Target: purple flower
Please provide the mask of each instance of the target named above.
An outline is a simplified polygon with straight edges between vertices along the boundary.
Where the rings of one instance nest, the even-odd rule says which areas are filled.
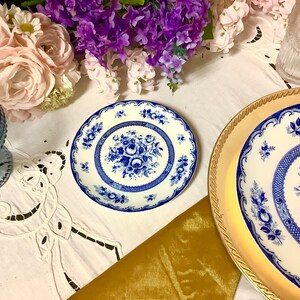
[[[75,38],[73,42],[77,51],[87,50],[99,60],[100,64],[106,67],[106,57],[108,53],[113,52],[124,62],[126,58],[126,46],[140,47],[148,54],[147,63],[154,67],[160,67],[164,73],[174,85],[180,82],[179,74],[184,63],[195,54],[196,49],[202,42],[203,29],[207,25],[209,20],[208,16],[209,0],[159,0],[145,1],[144,5],[129,6],[121,5],[119,0],[47,0],[44,7],[39,6],[39,11],[51,17],[53,21],[60,23],[74,33]]]
[[[52,21],[56,22],[57,23],[61,23],[63,26],[68,27],[66,26],[72,27],[74,23],[71,14],[67,11],[67,7],[58,0],[50,0],[52,1],[47,1],[45,7],[44,7],[40,5],[37,6],[38,11],[46,15],[51,17]]]
[[[137,29],[137,34],[135,38],[135,41],[138,42],[139,42],[144,45],[148,43],[148,39],[143,30],[139,29]]]
[[[172,59],[170,53],[167,51],[165,50],[164,49],[163,54],[159,59],[159,63],[166,66],[167,67],[168,67],[172,65]]]
[[[172,60],[172,64],[171,69],[178,73],[180,73],[182,68],[182,65],[185,61],[174,55]]]
[[[189,36],[189,35],[188,31],[184,31],[182,32],[177,32],[176,35],[177,40],[176,43],[177,46],[182,45],[182,44],[191,42],[192,40]]]

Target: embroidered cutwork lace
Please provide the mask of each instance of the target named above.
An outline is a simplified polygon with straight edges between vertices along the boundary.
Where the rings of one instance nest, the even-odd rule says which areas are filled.
[[[46,263],[52,276],[53,293],[52,297],[62,298],[66,294],[65,289],[70,290],[77,290],[82,286],[74,274],[70,273],[64,265],[65,256],[63,252],[67,243],[76,245],[76,243],[84,239],[86,244],[90,243],[101,251],[105,251],[111,260],[119,261],[121,254],[121,245],[117,242],[108,240],[88,232],[79,225],[74,223],[71,216],[64,206],[60,204],[56,190],[55,185],[59,180],[65,166],[65,154],[59,151],[50,151],[30,157],[23,153],[11,149],[14,155],[14,166],[12,175],[6,185],[1,189],[0,216],[0,230],[1,238],[26,239],[30,240],[32,245],[31,254],[37,260],[36,264]],[[9,203],[5,199],[10,199]]]

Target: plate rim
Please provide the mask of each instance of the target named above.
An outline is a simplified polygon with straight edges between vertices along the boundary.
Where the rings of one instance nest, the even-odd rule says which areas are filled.
[[[104,207],[109,208],[115,210],[119,212],[140,212],[145,211],[156,208],[165,204],[169,202],[183,192],[190,183],[195,174],[197,167],[199,159],[199,151],[198,146],[195,135],[193,131],[190,126],[184,118],[175,111],[167,106],[163,104],[156,102],[148,100],[138,99],[129,99],[120,101],[104,106],[90,115],[90,116],[86,118],[77,130],[72,140],[70,151],[70,166],[73,177],[77,185],[86,196],[91,200]],[[190,172],[189,176],[185,180],[183,186],[179,189],[177,188],[173,190],[173,194],[167,198],[158,202],[154,205],[151,206],[147,205],[140,208],[134,209],[131,207],[126,207],[122,209],[108,203],[102,203],[96,200],[94,196],[90,195],[84,186],[80,182],[78,176],[78,172],[75,171],[73,167],[73,161],[76,161],[74,155],[76,148],[75,143],[82,134],[82,131],[86,125],[90,123],[94,118],[102,114],[103,111],[108,110],[114,109],[118,105],[123,103],[138,103],[138,105],[142,105],[144,103],[149,103],[153,107],[158,107],[174,115],[175,119],[179,119],[186,130],[191,133],[191,139],[190,139],[193,149],[190,154],[193,158],[193,162],[189,168]]]
[[[234,237],[231,236],[229,231],[226,227],[225,221],[227,217],[225,215],[222,210],[221,203],[226,201],[219,198],[216,181],[218,176],[217,172],[222,150],[227,140],[238,124],[251,113],[275,100],[280,100],[286,97],[298,95],[300,94],[300,88],[294,88],[292,89],[286,89],[272,93],[262,97],[248,105],[234,116],[227,124],[219,136],[214,146],[210,159],[208,171],[208,193],[212,212],[215,223],[221,237],[221,239],[227,251],[236,265],[245,276],[265,298],[275,300],[279,300],[278,296],[272,292],[270,287],[268,287],[250,267],[244,258],[242,253],[239,252],[234,243]],[[286,103],[286,108],[293,104]],[[256,125],[259,125],[262,121],[258,120]],[[237,196],[236,199],[238,201]]]

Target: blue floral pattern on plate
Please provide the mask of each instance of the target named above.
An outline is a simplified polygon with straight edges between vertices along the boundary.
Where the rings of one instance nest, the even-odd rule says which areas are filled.
[[[177,138],[180,144],[185,141],[185,136],[183,134],[179,134],[178,133]]]
[[[266,234],[267,234],[268,240],[274,241],[272,242],[277,245],[281,245],[284,238],[281,234],[281,230],[277,229],[278,225],[274,221],[267,205],[266,204],[268,201],[264,191],[260,188],[256,182],[254,181],[253,187],[251,189],[251,199],[253,204],[251,208],[252,213],[256,220],[259,220],[260,230]]]
[[[115,115],[116,118],[120,118],[126,116],[126,115],[124,110],[119,110],[121,111],[118,111]]]
[[[136,178],[142,176],[149,177],[150,174],[156,172],[155,170],[159,165],[159,157],[161,157],[161,152],[163,149],[157,141],[155,136],[149,134],[144,137],[137,134],[136,130],[132,130],[120,135],[115,135],[112,139],[116,142],[109,150],[108,155],[104,158],[108,163],[112,163],[112,172],[121,172],[123,177]]]
[[[288,133],[293,135],[296,136],[300,136],[300,118],[298,117],[295,121],[291,121],[290,123],[287,127],[287,131]]]
[[[298,186],[294,187],[294,189],[296,196],[300,196],[300,183]]]
[[[166,115],[162,114],[158,111],[156,111],[152,109],[144,109],[140,111],[140,115],[144,118],[148,118],[152,120],[157,120],[159,124],[165,125],[163,124],[169,123],[168,118],[167,119]]]
[[[80,163],[81,168],[83,172],[87,172],[88,174],[89,170],[89,163],[87,162],[83,163]]]
[[[116,204],[120,203],[121,204],[128,202],[128,198],[124,195],[110,191],[107,187],[94,185],[96,186],[94,186],[97,193],[106,200],[114,202]]]
[[[150,195],[143,197],[148,201],[152,201],[156,199],[157,194],[150,194]]]
[[[182,155],[178,160],[176,168],[176,173],[172,175],[170,179],[171,185],[177,184],[186,174],[188,165],[188,159],[186,155]]]
[[[267,142],[265,140],[263,143],[263,147],[262,145],[259,151],[259,155],[260,153],[261,158],[263,161],[270,156],[271,152],[275,150],[275,147],[273,146],[269,146]]]
[[[84,138],[82,144],[84,149],[89,149],[92,145],[92,143],[95,139],[97,135],[98,134],[102,131],[103,125],[101,121],[100,123],[96,123],[96,124],[91,127],[93,128],[88,129]]]
[[[109,208],[126,212],[137,212],[158,207],[168,202],[177,196],[188,185],[195,170],[197,159],[197,149],[194,136],[189,126],[178,114],[162,105],[152,102],[140,100],[131,100],[116,103],[105,107],[95,113],[83,123],[76,134],[72,144],[70,157],[72,173],[78,185],[87,196],[97,203]]]
[[[251,233],[257,244],[265,255],[278,270],[288,279],[300,288],[300,273],[299,268],[290,265],[291,259],[298,260],[298,257],[291,258],[290,245],[298,244],[300,250],[300,202],[295,194],[300,192],[299,178],[300,162],[300,144],[298,138],[300,134],[300,105],[295,105],[279,111],[267,118],[257,126],[249,136],[242,149],[239,157],[236,176],[237,193],[242,214]]]

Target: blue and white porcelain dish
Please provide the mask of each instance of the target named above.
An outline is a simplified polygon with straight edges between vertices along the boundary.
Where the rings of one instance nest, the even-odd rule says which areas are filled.
[[[153,102],[140,100],[129,100],[120,102],[104,107],[86,120],[78,131],[72,144],[70,160],[72,172],[77,183],[84,193],[96,202],[106,207],[121,211],[132,212],[142,211],[154,208],[166,203],[178,195],[188,184],[195,170],[197,159],[197,149],[194,136],[189,126],[178,114],[162,105]]]
[[[271,262],[285,277],[300,288],[300,262],[299,258],[300,248],[300,105],[295,105],[279,111],[270,116],[258,125],[248,138],[242,149],[238,162],[236,180],[237,178],[237,191],[240,207],[245,221],[257,244]]]

